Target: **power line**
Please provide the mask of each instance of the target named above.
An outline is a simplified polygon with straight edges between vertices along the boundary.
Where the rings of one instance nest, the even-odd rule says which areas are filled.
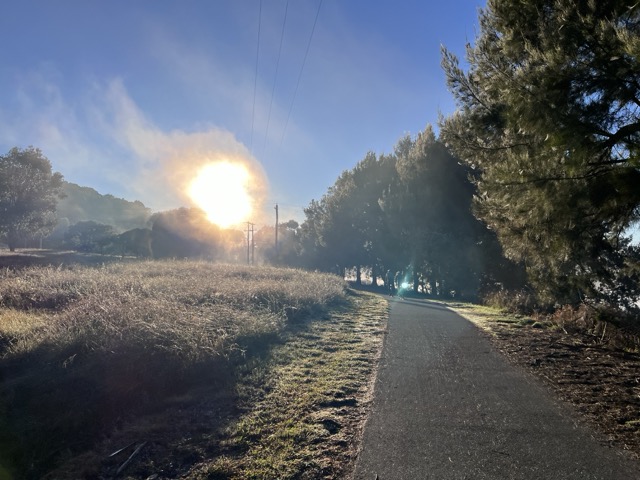
[[[263,153],[266,148],[269,127],[273,101],[278,73],[281,54],[286,23],[288,10],[289,0],[287,0],[285,7],[284,19],[282,26],[280,42],[276,66],[272,91],[269,108],[266,128],[263,146]]]
[[[258,71],[260,43],[261,21],[262,4],[262,0],[260,0],[259,7],[258,29],[258,33],[256,55],[254,86],[253,106],[252,111],[252,124],[250,144],[250,150],[253,154],[253,138],[254,134],[255,114],[257,87]]]
[[[323,0],[320,0],[309,39],[299,74],[290,107],[280,143],[281,148],[289,121],[295,100],[300,83],[303,71],[309,51],[311,43],[317,22]]]

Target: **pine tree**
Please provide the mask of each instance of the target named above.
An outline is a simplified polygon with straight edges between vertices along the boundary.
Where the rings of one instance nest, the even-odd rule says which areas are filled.
[[[455,55],[443,50],[443,66],[459,108],[455,114],[441,121],[443,140],[475,171],[478,185],[477,213],[495,230],[509,258],[525,262],[529,274],[542,298],[552,302],[579,302],[586,298],[606,298],[626,276],[629,226],[640,220],[640,66],[640,6],[636,1],[490,0],[480,16],[480,33],[474,46],[467,46],[468,72],[462,70]]]

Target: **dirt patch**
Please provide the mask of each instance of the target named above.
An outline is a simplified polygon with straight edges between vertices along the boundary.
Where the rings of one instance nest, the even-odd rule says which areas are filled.
[[[548,325],[496,315],[492,320],[486,312],[475,315],[465,308],[453,308],[459,313],[473,321],[483,329],[496,347],[513,363],[528,370],[549,385],[559,398],[568,403],[593,427],[604,434],[612,446],[627,451],[633,458],[640,459],[640,354],[613,348],[600,344],[598,337],[581,333],[568,333]]]

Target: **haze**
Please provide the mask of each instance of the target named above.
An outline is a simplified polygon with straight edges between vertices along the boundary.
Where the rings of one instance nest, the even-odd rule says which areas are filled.
[[[454,108],[440,65],[440,44],[462,54],[465,42],[474,37],[478,9],[485,3],[473,0],[431,3],[418,1],[382,2],[349,1],[273,2],[197,1],[184,4],[173,2],[46,2],[29,0],[5,5],[0,23],[0,39],[5,46],[0,72],[0,151],[31,145],[39,146],[66,180],[130,200],[140,200],[155,211],[191,205],[183,185],[207,156],[236,156],[264,172],[270,189],[264,192],[262,209],[266,221],[272,222],[273,205],[279,202],[282,218],[303,218],[302,208],[321,196],[341,172],[357,163],[369,151],[388,152],[404,133],[417,134],[427,123],[436,124],[438,112],[449,114]],[[261,221],[258,210],[252,220]]]

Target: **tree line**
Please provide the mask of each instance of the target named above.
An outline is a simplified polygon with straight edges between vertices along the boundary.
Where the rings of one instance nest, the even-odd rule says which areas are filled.
[[[217,260],[227,260],[239,257],[243,247],[242,232],[223,231],[207,221],[203,211],[196,209],[182,208],[153,214],[140,202],[131,202],[108,195],[101,195],[93,189],[65,182],[61,173],[53,172],[50,162],[40,149],[32,147],[21,149],[16,147],[0,157],[0,238],[12,252],[21,247],[39,247],[76,250],[80,252],[151,258],[171,258],[202,257]]]
[[[496,236],[471,212],[475,188],[470,178],[470,170],[437,139],[432,128],[428,127],[414,138],[408,135],[399,140],[391,154],[368,153],[353,169],[343,172],[335,183],[319,201],[313,201],[305,210],[306,219],[299,228],[299,260],[302,267],[341,272],[352,267],[356,273],[356,282],[360,283],[363,270],[369,272],[373,283],[385,278],[385,271],[400,272],[402,277],[414,290],[436,295],[474,297],[480,292],[507,284],[518,284],[518,266],[503,257]]]
[[[377,268],[411,266],[416,284],[416,272],[448,291],[509,289],[530,292],[536,306],[588,303],[614,306],[637,311],[640,294],[640,250],[629,233],[640,225],[640,4],[632,0],[577,2],[570,0],[489,0],[480,14],[480,29],[474,45],[467,45],[465,71],[454,54],[443,47],[442,65],[458,108],[453,115],[439,120],[440,138],[436,141],[429,128],[415,139],[402,138],[391,156],[368,155],[354,170],[343,174],[320,201],[311,203],[301,228],[302,248],[315,266],[354,264],[371,266],[375,276]]]
[[[454,114],[440,119],[438,137],[430,125],[414,137],[400,138],[390,154],[369,153],[351,169],[343,172],[323,197],[308,204],[302,224],[292,221],[278,225],[280,244],[272,244],[273,227],[266,227],[254,234],[263,261],[337,272],[353,269],[359,282],[365,270],[374,282],[388,271],[401,271],[413,288],[431,294],[485,298],[493,292],[511,292],[539,307],[589,302],[635,309],[640,295],[640,249],[629,233],[640,224],[640,80],[638,62],[640,51],[640,5],[633,1],[576,2],[569,0],[489,0],[480,14],[480,29],[474,44],[467,46],[464,69],[455,55],[443,47],[442,65],[458,108]],[[0,159],[0,232],[11,248],[21,236],[48,233],[56,223],[53,211],[62,180],[38,149],[12,150]],[[200,211],[181,209],[152,216],[146,228],[134,229],[118,240],[121,249],[144,249],[150,241],[149,255],[208,255],[214,258],[242,258],[243,232],[227,233],[205,223]],[[68,243],[80,238],[83,231],[101,231],[99,225],[80,225],[67,230]],[[41,181],[25,196],[12,190],[13,183]],[[28,175],[18,169],[19,160],[30,169]]]
[[[204,212],[199,209],[182,207],[177,209],[154,213],[147,220],[145,225],[120,232],[114,226],[90,220],[78,222],[66,228],[55,247],[82,252],[121,256],[134,256],[140,258],[201,258],[216,261],[228,261],[239,262],[244,258],[245,244],[243,233],[235,230],[221,229],[208,221]]]

